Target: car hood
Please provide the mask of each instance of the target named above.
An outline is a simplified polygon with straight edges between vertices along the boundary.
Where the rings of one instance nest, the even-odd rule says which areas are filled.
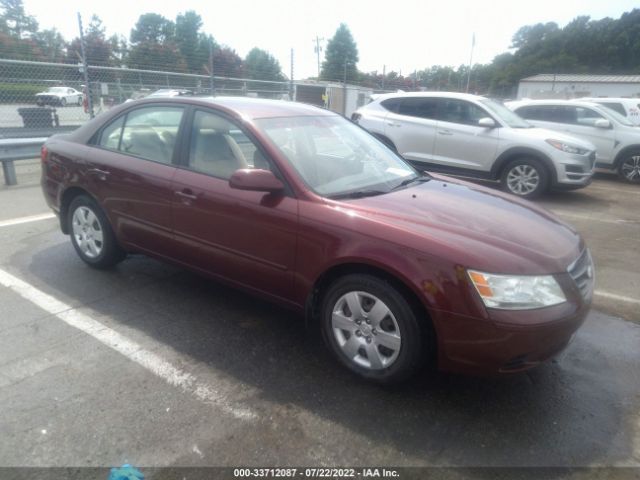
[[[513,129],[523,136],[529,138],[540,140],[554,139],[563,142],[568,143],[589,150],[595,150],[596,148],[593,144],[580,138],[555,131],[543,128],[534,127],[534,128]]]
[[[434,176],[430,181],[387,194],[340,202],[350,209],[349,215],[357,215],[367,223],[384,224],[384,228],[375,228],[376,236],[384,235],[390,240],[402,246],[419,250],[426,256],[444,257],[456,264],[490,273],[545,274],[565,272],[584,247],[581,237],[574,229],[543,208],[498,191],[444,176]],[[358,227],[361,231],[367,231],[367,225],[363,224]]]

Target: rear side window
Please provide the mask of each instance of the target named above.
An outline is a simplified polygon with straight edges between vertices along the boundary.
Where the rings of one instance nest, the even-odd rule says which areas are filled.
[[[522,117],[529,120],[534,120],[570,124],[576,124],[576,112],[574,107],[550,105],[536,105],[534,106],[527,106],[517,109],[516,112]]]
[[[179,127],[184,111],[183,107],[162,107],[146,107],[134,110],[115,120],[102,131],[98,145],[106,148],[141,157],[145,159],[167,164],[171,164]]]
[[[401,99],[396,98],[393,98],[382,101],[380,104],[386,109],[394,113],[398,111],[398,107]]]
[[[613,102],[597,102],[602,105],[607,107],[617,112],[626,117],[627,116],[627,112],[626,112],[624,107],[621,103]]]
[[[414,117],[428,119],[435,119],[437,116],[437,99],[418,97],[410,97],[401,99],[398,111],[399,114]]]

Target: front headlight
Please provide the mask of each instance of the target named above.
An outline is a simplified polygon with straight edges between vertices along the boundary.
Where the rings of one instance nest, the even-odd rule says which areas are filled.
[[[566,297],[554,277],[550,275],[538,276],[498,275],[469,270],[468,273],[470,278],[486,307],[500,309],[531,309],[555,305],[566,301]]]
[[[578,146],[553,139],[547,139],[546,142],[555,148],[564,152],[574,154],[583,155],[589,152],[589,150],[578,147]]]

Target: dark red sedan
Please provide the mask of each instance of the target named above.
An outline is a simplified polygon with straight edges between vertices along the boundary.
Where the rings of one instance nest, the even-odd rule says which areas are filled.
[[[516,372],[536,365],[564,349],[589,309],[593,288],[593,268],[590,254],[578,233],[543,209],[490,189],[449,178],[418,172],[368,133],[336,114],[310,106],[287,102],[239,98],[163,98],[130,102],[108,111],[71,134],[49,138],[42,151],[44,194],[81,259],[92,267],[112,267],[130,252],[142,253],[183,266],[293,308],[320,326],[329,347],[342,364],[363,377],[384,383],[406,379],[426,361],[436,362],[439,369],[471,373]]]

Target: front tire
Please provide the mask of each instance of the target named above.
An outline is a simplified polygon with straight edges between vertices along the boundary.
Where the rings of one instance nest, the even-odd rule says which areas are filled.
[[[635,150],[625,155],[618,167],[617,172],[620,178],[630,183],[640,183],[640,150]]]
[[[537,160],[532,158],[523,157],[509,162],[502,172],[501,180],[502,188],[507,192],[522,198],[531,199],[539,197],[547,189],[549,182],[549,175],[543,164]]]
[[[328,289],[323,298],[321,309],[322,332],[325,340],[334,356],[347,368],[361,377],[380,384],[392,384],[401,382],[411,377],[421,366],[426,355],[426,342],[415,311],[404,296],[389,283],[375,276],[363,274],[351,274],[338,279]]]
[[[73,199],[68,210],[68,229],[70,233],[72,245],[81,259],[91,267],[99,269],[105,269],[115,265],[125,258],[126,254],[118,244],[108,220],[102,210],[94,200],[87,196],[81,195]]]

